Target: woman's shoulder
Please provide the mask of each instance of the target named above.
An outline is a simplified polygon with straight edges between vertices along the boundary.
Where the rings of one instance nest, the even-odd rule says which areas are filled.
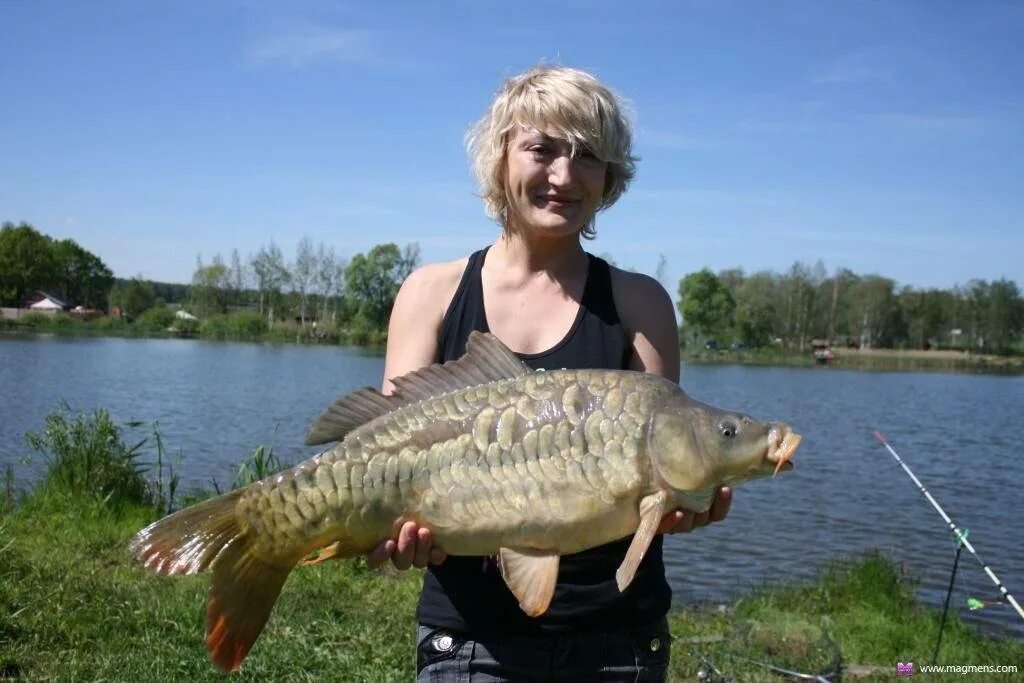
[[[628,271],[609,265],[609,269],[615,306],[633,348],[631,369],[652,372],[662,375],[674,381],[678,379],[678,332],[674,307],[670,296],[657,279],[645,274]]]
[[[395,302],[395,311],[400,312],[399,308],[415,311],[421,316],[430,311],[438,312],[438,323],[443,315],[449,303],[454,296],[467,265],[469,256],[454,260],[426,264],[414,270],[402,284]]]
[[[658,280],[646,274],[625,270],[609,264],[609,273],[616,305],[621,316],[643,315],[648,311],[653,311],[659,314],[664,314],[666,310],[674,317],[670,296]]]
[[[390,316],[384,378],[382,389],[386,394],[394,390],[389,378],[400,376],[436,361],[438,354],[438,335],[447,307],[454,296],[468,261],[468,257],[452,261],[428,264],[416,269],[409,275],[401,286],[394,302]]]
[[[469,256],[466,256],[452,261],[438,262],[426,264],[414,270],[407,278],[405,282],[419,288],[425,287],[433,289],[452,287],[456,287],[468,263]]]

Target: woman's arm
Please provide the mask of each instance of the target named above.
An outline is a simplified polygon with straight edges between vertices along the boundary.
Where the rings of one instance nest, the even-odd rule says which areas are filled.
[[[648,276],[612,268],[612,284],[616,308],[629,336],[633,351],[630,363],[630,369],[658,374],[674,382],[679,382],[680,366],[679,341],[674,309],[669,295],[656,280]],[[682,533],[722,520],[727,516],[733,495],[728,487],[721,487],[707,512],[699,513],[682,509],[671,512],[664,517],[658,533]]]

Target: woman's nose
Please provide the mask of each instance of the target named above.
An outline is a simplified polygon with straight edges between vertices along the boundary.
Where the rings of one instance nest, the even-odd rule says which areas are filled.
[[[573,166],[575,162],[571,156],[567,154],[561,154],[554,158],[550,164],[548,169],[549,181],[552,185],[566,185],[572,182],[574,170]]]

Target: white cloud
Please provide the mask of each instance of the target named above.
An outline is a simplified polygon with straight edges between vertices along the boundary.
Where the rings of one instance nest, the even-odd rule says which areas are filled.
[[[891,65],[893,57],[885,55],[881,49],[866,49],[841,57],[833,63],[817,71],[811,78],[812,83],[846,85],[889,81],[893,80],[895,74]]]
[[[361,64],[376,63],[380,61],[380,57],[375,48],[375,36],[369,31],[310,25],[306,25],[263,40],[252,46],[249,51],[250,58],[259,63],[284,62],[296,67],[317,60],[330,60]]]
[[[714,206],[734,206],[738,205],[762,207],[779,207],[790,203],[781,199],[768,196],[738,192],[704,189],[637,189],[629,193],[629,199],[648,202],[667,202],[683,205]]]
[[[888,112],[867,115],[863,116],[868,121],[885,126],[911,130],[939,132],[971,132],[983,129],[988,124],[982,117],[969,115],[961,116],[950,116],[901,112]]]
[[[673,132],[645,128],[638,130],[637,140],[640,146],[647,146],[675,151],[686,151],[707,150],[717,148],[717,144],[710,140]]]

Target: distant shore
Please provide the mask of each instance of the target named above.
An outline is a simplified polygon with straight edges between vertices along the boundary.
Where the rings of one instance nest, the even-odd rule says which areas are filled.
[[[1024,355],[1006,355],[984,354],[955,350],[916,350],[837,348],[832,349],[834,358],[825,364],[817,363],[810,350],[800,351],[772,348],[763,349],[682,351],[682,363],[701,364],[729,364],[798,367],[811,367],[871,371],[899,371],[954,372],[1015,375],[1024,373]],[[219,325],[187,334],[129,324],[94,324],[64,321],[49,324],[23,325],[8,322],[0,327],[0,334],[26,338],[42,335],[55,335],[71,337],[153,338],[162,339],[184,338],[217,341],[260,343],[341,345],[383,351],[385,340],[381,334],[358,330],[317,330],[311,327],[303,328],[293,323],[281,323],[274,328],[248,332]]]
[[[954,350],[919,350],[834,348],[834,358],[827,363],[818,363],[809,350],[804,352],[775,350],[706,351],[690,354],[683,352],[683,363],[734,364],[827,368],[869,371],[900,371],[955,372],[995,374],[1024,374],[1024,356],[1018,355],[1002,356],[991,354],[980,354]]]

